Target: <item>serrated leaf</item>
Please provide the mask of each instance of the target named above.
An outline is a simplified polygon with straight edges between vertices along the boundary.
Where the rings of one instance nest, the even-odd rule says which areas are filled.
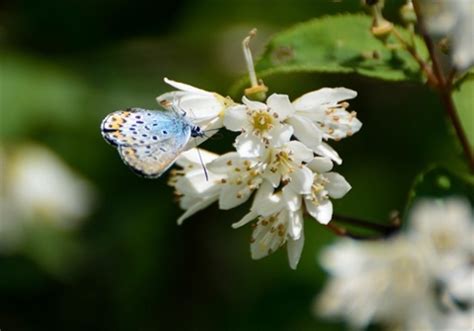
[[[456,107],[459,116],[464,130],[470,143],[471,147],[474,146],[474,78],[468,78],[462,83],[458,89],[453,92],[453,97]]]
[[[285,73],[302,72],[327,73],[356,73],[362,75],[385,80],[399,81],[404,80],[419,81],[423,79],[417,63],[405,49],[390,49],[381,41],[373,36],[370,31],[372,18],[368,16],[355,14],[343,14],[345,15],[322,17],[295,26],[274,36],[269,42],[263,55],[256,63],[256,69],[258,77],[263,78],[270,75]],[[423,59],[427,57],[427,51],[421,39],[416,36],[415,41],[417,50]],[[245,77],[233,87],[232,92],[237,92],[249,82]],[[407,30],[397,26],[397,31],[408,41],[410,36]],[[395,44],[396,39],[392,37],[387,41],[391,44]]]

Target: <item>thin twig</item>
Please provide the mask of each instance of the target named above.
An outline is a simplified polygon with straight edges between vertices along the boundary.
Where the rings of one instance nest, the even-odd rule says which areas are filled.
[[[403,38],[398,31],[397,31],[395,27],[392,31],[393,34],[405,48],[415,60],[427,76],[429,84],[433,86],[437,86],[439,83],[437,78],[433,73],[432,69],[431,68],[418,54],[414,46],[415,44],[413,40],[413,45],[411,45],[406,41]]]
[[[400,223],[398,218],[393,218],[397,220],[397,222],[393,221],[389,224],[384,224],[362,219],[356,218],[351,216],[347,216],[338,214],[334,214],[333,217],[334,221],[342,223],[350,224],[355,226],[359,226],[365,228],[382,233],[383,234],[388,235],[395,231],[399,229]]]
[[[345,228],[334,224],[332,223],[328,223],[330,224],[325,225],[325,227],[332,231],[332,232],[338,236],[352,238],[350,239],[361,240],[376,240],[385,238],[389,236],[389,234],[382,234],[378,235],[366,236],[354,233],[349,231]]]
[[[432,61],[434,75],[437,77],[438,81],[437,90],[445,110],[455,130],[457,136],[462,146],[464,153],[469,165],[470,170],[474,173],[474,157],[468,140],[461,123],[452,98],[451,91],[452,82],[446,79],[442,70],[441,65],[436,55],[434,44],[424,26],[423,18],[418,1],[414,0],[413,3],[416,14],[419,24],[420,31],[423,37]]]

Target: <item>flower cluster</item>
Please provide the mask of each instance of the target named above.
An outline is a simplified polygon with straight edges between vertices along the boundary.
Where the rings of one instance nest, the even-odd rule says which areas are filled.
[[[406,232],[383,242],[359,242],[343,240],[328,248],[321,256],[321,264],[329,272],[331,279],[316,302],[315,309],[317,314],[329,317],[341,317],[356,328],[364,328],[373,323],[379,323],[391,329],[404,330],[472,330],[474,326],[474,287],[473,283],[474,271],[474,220],[471,207],[468,201],[456,198],[451,198],[446,200],[421,200],[413,208],[409,227]]]
[[[356,113],[347,111],[349,105],[346,100],[354,98],[357,92],[344,88],[325,88],[305,94],[292,102],[285,94],[272,94],[264,103],[243,98],[240,104],[217,94],[201,90],[188,85],[167,80],[167,82],[180,90],[157,97],[160,103],[177,102],[190,117],[192,121],[203,127],[204,131],[222,126],[231,131],[238,132],[234,145],[235,151],[220,155],[201,150],[202,158],[208,173],[207,181],[197,151],[192,149],[183,153],[176,162],[182,169],[173,171],[170,181],[180,199],[180,205],[186,211],[178,220],[179,224],[191,215],[217,201],[220,209],[231,209],[247,201],[254,196],[250,211],[238,222],[233,224],[234,229],[254,221],[254,228],[251,240],[251,255],[255,260],[266,256],[287,244],[290,267],[296,268],[304,242],[303,223],[305,212],[322,224],[330,222],[333,210],[331,200],[343,197],[352,188],[342,176],[332,170],[333,162],[339,164],[343,161],[336,151],[326,142],[330,140],[339,140],[350,136],[358,131],[362,124],[356,117]]]

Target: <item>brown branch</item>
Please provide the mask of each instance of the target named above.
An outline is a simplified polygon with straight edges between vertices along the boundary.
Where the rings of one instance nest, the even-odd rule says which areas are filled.
[[[399,229],[401,223],[398,214],[391,218],[390,224],[384,224],[358,218],[337,214],[333,214],[333,220],[337,222],[349,224],[355,226],[361,227],[375,231],[387,236]]]
[[[434,44],[424,26],[423,18],[418,1],[414,0],[413,3],[417,17],[420,31],[423,37],[432,61],[434,75],[437,77],[438,81],[437,90],[445,110],[455,130],[457,136],[461,144],[471,172],[474,172],[474,157],[468,140],[461,123],[452,98],[451,91],[452,82],[446,79],[442,70],[441,65],[436,55]]]

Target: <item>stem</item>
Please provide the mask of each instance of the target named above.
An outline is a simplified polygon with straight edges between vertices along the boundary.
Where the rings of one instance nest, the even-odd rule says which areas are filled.
[[[446,79],[442,70],[441,65],[435,53],[435,48],[432,40],[426,30],[423,23],[423,18],[418,1],[414,0],[413,3],[419,24],[420,31],[423,37],[432,61],[434,74],[438,81],[437,88],[436,89],[446,112],[455,130],[457,136],[461,144],[471,172],[474,172],[474,157],[468,140],[461,123],[454,104],[451,93],[452,77]]]
[[[249,33],[249,34],[242,42],[243,51],[246,64],[249,75],[251,86],[258,86],[258,82],[254,66],[252,54],[249,45],[251,38],[255,36],[257,31],[254,27]]]
[[[388,237],[390,235],[388,234],[384,234],[372,236],[365,236],[357,234],[355,234],[349,231],[345,228],[331,223],[328,224],[324,226],[332,231],[332,232],[338,236],[344,237],[348,237],[352,239],[359,240],[376,240]]]
[[[439,83],[437,78],[433,73],[432,69],[428,65],[418,54],[414,46],[414,42],[413,41],[413,46],[406,42],[396,29],[394,28],[392,31],[393,34],[405,48],[415,60],[421,68],[425,73],[427,75],[428,81],[432,86],[437,86]]]
[[[393,218],[391,224],[384,224],[378,223],[371,221],[343,215],[335,214],[334,213],[333,217],[335,221],[362,227],[376,231],[382,233],[380,234],[388,235],[395,231],[399,228],[400,224],[399,218]]]

